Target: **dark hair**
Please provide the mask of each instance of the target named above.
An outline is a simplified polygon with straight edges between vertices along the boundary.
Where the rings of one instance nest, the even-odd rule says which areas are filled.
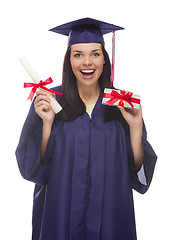
[[[59,102],[63,109],[60,113],[55,116],[59,119],[66,120],[73,120],[79,116],[84,114],[86,110],[86,107],[79,95],[76,80],[76,78],[72,70],[71,64],[70,61],[71,48],[69,46],[66,53],[64,58],[63,71],[63,76],[62,81],[61,90],[64,94],[60,96],[59,101]],[[104,57],[105,63],[103,69],[103,71],[99,79],[99,84],[101,91],[104,91],[104,88],[110,88],[111,66],[108,54],[105,49],[103,45],[102,46],[102,50]],[[107,111],[105,115],[105,119],[106,121],[119,118],[121,115],[119,109],[112,107],[107,107]]]

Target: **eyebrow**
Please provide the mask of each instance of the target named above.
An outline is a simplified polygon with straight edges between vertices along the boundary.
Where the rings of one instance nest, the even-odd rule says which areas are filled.
[[[101,49],[96,49],[91,52],[101,51]]]
[[[73,52],[81,53],[83,51],[75,50]]]
[[[90,51],[93,52],[101,51],[101,49],[96,49],[94,50]],[[79,50],[74,50],[73,52],[81,53],[83,52]]]

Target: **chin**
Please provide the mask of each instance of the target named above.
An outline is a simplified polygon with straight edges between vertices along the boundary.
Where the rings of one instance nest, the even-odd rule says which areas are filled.
[[[90,80],[86,79],[88,80],[81,80],[77,81],[80,86],[90,87],[97,86],[98,82],[98,80],[95,81],[94,79],[94,81],[89,79]]]

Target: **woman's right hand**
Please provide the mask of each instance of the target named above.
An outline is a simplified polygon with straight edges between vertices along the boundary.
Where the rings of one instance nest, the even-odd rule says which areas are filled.
[[[55,115],[54,111],[51,106],[50,104],[50,100],[46,92],[42,91],[43,90],[38,90],[36,93],[37,98],[36,99],[34,103],[35,110],[36,112],[42,119],[44,123],[52,124],[54,120]]]

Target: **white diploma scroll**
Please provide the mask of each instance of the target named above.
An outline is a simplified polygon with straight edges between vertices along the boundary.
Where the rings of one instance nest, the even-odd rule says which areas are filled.
[[[19,60],[22,65],[27,72],[35,83],[38,84],[41,80],[41,79],[33,67],[30,63],[28,59],[25,56],[19,59]],[[47,92],[47,94],[51,102],[50,103],[51,106],[55,113],[61,112],[62,108],[58,102],[56,100],[51,94],[52,93]]]

